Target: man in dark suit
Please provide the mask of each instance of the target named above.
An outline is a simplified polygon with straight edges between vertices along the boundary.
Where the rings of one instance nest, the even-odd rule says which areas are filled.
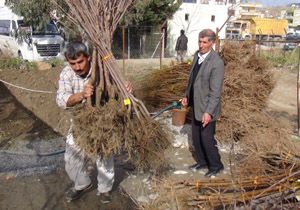
[[[216,125],[216,121],[219,117],[221,109],[221,94],[224,77],[224,63],[217,53],[212,49],[216,38],[216,34],[211,29],[204,29],[199,34],[199,50],[195,53],[191,69],[186,95],[182,100],[182,106],[191,106],[193,111],[192,128],[192,152],[193,156],[197,163],[189,167],[194,170],[202,169],[207,167],[208,171],[205,175],[209,177],[215,176],[218,173],[224,169],[217,146],[217,143],[214,137]]]

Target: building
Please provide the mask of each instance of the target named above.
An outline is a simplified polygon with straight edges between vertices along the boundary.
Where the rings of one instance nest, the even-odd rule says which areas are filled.
[[[261,7],[262,9],[262,4],[258,3],[241,3],[239,6],[239,12],[237,16],[236,14],[237,19],[249,19],[257,17],[263,17],[263,15],[260,11]]]
[[[0,7],[1,7],[5,6],[5,0],[0,0]]]
[[[300,26],[300,8],[298,7],[291,7],[289,8],[281,11],[281,17],[288,20],[289,28],[292,29],[297,28],[295,27]]]
[[[225,38],[225,28],[226,22],[230,14],[234,15],[238,7],[235,6],[239,4],[239,0],[183,0],[181,5],[177,12],[174,14],[172,19],[168,21],[168,38],[169,48],[168,50],[171,55],[175,55],[175,47],[177,38],[180,34],[180,30],[183,29],[189,40],[188,43],[188,50],[187,55],[193,55],[198,48],[198,36],[200,31],[206,28],[210,28],[216,32],[217,28],[221,29],[218,34],[221,39]]]

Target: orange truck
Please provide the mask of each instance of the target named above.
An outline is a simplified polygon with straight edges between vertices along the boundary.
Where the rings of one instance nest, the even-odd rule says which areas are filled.
[[[258,18],[257,18],[253,18],[249,19],[239,19],[228,23],[226,30],[226,38],[231,39],[250,39],[271,40],[279,40],[285,37],[288,29],[288,21],[285,19]]]

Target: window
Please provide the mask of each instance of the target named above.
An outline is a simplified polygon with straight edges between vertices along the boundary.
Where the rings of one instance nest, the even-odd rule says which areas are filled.
[[[245,29],[246,31],[247,26],[246,22],[245,24],[244,22],[241,27],[243,32]]]
[[[0,20],[0,27],[3,27],[10,28],[10,20]]]
[[[189,14],[186,13],[185,16],[185,21],[189,21]]]
[[[209,0],[201,0],[201,2],[200,0],[201,4],[209,4]]]
[[[228,15],[231,16],[235,16],[235,10],[231,9],[228,10]]]
[[[16,30],[17,28],[16,23],[13,19],[12,24],[12,29]]]
[[[215,22],[215,15],[212,15],[211,18],[211,22]]]
[[[181,2],[188,3],[197,3],[197,0],[184,0]]]
[[[9,36],[10,26],[10,20],[0,20],[0,34],[2,35]]]

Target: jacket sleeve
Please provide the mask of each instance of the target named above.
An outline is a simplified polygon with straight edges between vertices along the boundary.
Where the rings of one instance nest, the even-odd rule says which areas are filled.
[[[224,77],[224,64],[222,60],[220,58],[213,66],[210,77],[209,84],[210,87],[208,97],[208,103],[205,112],[211,114],[213,117],[213,114],[216,108],[220,102],[221,98],[222,89]]]

